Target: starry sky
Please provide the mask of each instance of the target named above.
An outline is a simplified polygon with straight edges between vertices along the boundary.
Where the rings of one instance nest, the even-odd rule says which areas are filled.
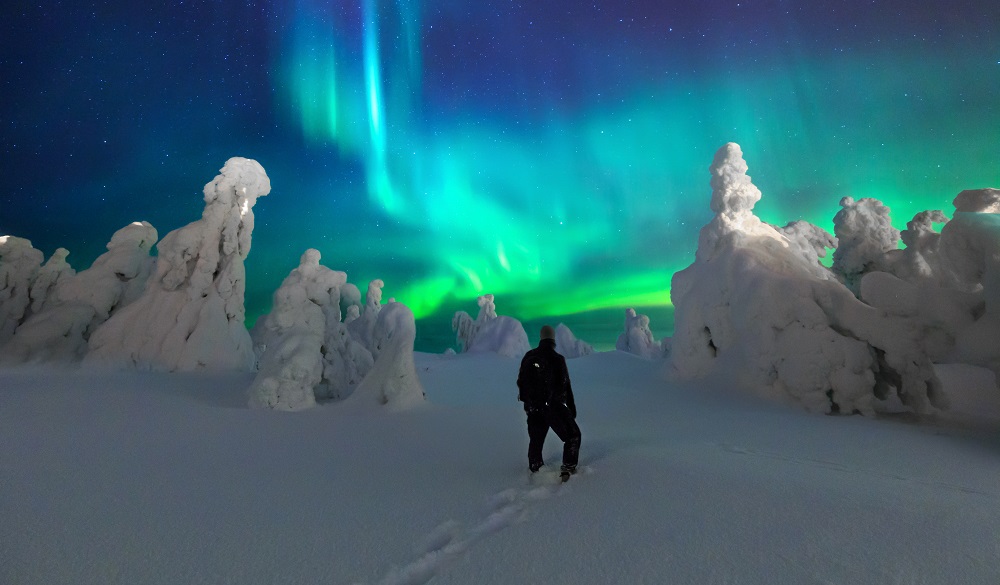
[[[741,143],[755,183],[764,193],[756,213],[776,225],[803,218],[830,230],[841,197],[877,197],[889,206],[898,229],[921,209],[952,210],[953,195],[966,188],[1000,187],[1000,4],[994,0],[757,1],[341,0],[106,2],[6,2],[0,22],[0,233],[25,237],[47,255],[64,246],[75,269],[87,268],[116,230],[133,221],[150,221],[162,235],[201,217],[201,190],[231,155],[257,159],[271,177],[272,193],[258,201],[246,286],[248,323],[269,309],[271,295],[308,247],[321,250],[325,266],[344,271],[363,290],[372,277],[385,280],[384,294],[406,303],[418,317],[418,349],[440,350],[454,342],[449,323],[456,309],[476,315],[479,294],[495,293],[499,313],[517,317],[529,327],[562,321],[597,347],[612,347],[628,306],[650,315],[657,337],[671,333],[670,276],[692,262],[699,228],[709,220],[708,166],[716,149],[729,140]]]

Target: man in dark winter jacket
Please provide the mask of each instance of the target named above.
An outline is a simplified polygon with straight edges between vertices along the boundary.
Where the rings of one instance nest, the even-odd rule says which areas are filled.
[[[565,358],[555,351],[555,330],[547,324],[541,330],[539,346],[527,352],[521,362],[517,383],[519,390],[519,400],[523,402],[526,414],[529,438],[528,456],[530,472],[535,472],[543,465],[542,448],[550,427],[564,443],[561,477],[564,482],[576,471],[581,441],[581,432],[575,421],[576,408]]]

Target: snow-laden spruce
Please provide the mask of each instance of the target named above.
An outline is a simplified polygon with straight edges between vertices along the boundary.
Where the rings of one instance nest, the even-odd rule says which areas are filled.
[[[373,352],[377,359],[368,374],[347,400],[356,403],[366,402],[387,406],[393,409],[406,409],[423,402],[425,394],[415,368],[413,350],[416,334],[415,318],[411,310],[403,304],[391,300],[380,309],[373,331]]]
[[[320,265],[321,256],[319,250],[309,249],[302,255],[299,266],[288,275],[273,296],[272,311],[259,320],[253,331],[254,346],[259,358],[259,371],[249,390],[251,406],[284,410],[298,410],[314,406],[317,399],[339,399],[346,396],[350,388],[358,384],[371,369],[374,359],[371,352],[349,334],[347,327],[341,320],[341,291],[347,284],[347,274]]]
[[[673,276],[671,293],[675,311],[675,334],[671,341],[672,370],[684,377],[699,377],[720,366],[736,374],[739,383],[765,395],[796,402],[814,412],[875,412],[877,398],[888,398],[892,392],[916,412],[927,412],[944,405],[932,364],[917,342],[913,320],[892,317],[862,302],[819,264],[819,256],[809,258],[802,253],[807,247],[753,215],[752,210],[761,195],[746,173],[747,167],[738,144],[730,143],[719,149],[710,168],[712,193],[711,208],[717,214],[700,232],[695,262]],[[803,231],[816,235],[818,228]]]
[[[362,401],[405,408],[423,401],[424,394],[413,365],[413,344],[417,333],[412,311],[391,299],[387,305],[381,305],[383,281],[376,279],[369,283],[365,310],[359,314],[357,287],[348,283],[346,273],[330,269],[320,264],[321,256],[319,250],[309,249],[302,255],[299,266],[288,275],[273,296],[272,311],[259,320],[253,331],[254,343],[259,362],[259,371],[249,390],[249,403],[252,407],[282,410],[299,410],[315,406],[318,400],[342,400],[351,396],[356,403]],[[342,320],[346,308],[347,319]]]
[[[10,340],[16,329],[29,313],[31,302],[31,286],[38,274],[44,257],[42,252],[34,248],[29,240],[9,235],[0,236],[0,346]]]
[[[31,314],[37,314],[44,310],[52,292],[57,286],[77,273],[68,262],[69,251],[64,248],[57,248],[51,257],[41,267],[31,285],[30,295],[31,301]]]
[[[624,330],[616,340],[616,349],[650,359],[661,356],[663,352],[661,344],[654,340],[652,332],[649,325],[650,321],[648,315],[638,314],[632,307],[625,310]]]
[[[857,201],[850,197],[843,197],[840,202],[842,209],[834,216],[834,229],[837,240],[837,246],[833,256],[832,269],[852,292],[858,293],[861,279],[865,274],[875,271],[885,271],[887,267],[887,253],[898,248],[900,232],[891,225],[889,208],[876,199],[864,198]]]
[[[117,312],[140,296],[151,273],[155,261],[150,252],[157,239],[157,231],[148,222],[135,222],[115,232],[106,247],[108,251],[97,258],[89,269],[74,274],[65,260],[68,253],[62,248],[42,267],[32,287],[32,307],[35,311],[16,331],[14,336],[4,348],[0,362],[7,364],[41,361],[71,362],[81,360],[87,352],[89,339],[95,330]]]
[[[260,164],[250,159],[235,157],[228,160],[220,172],[204,189],[205,208],[200,219],[167,234],[157,246],[156,269],[141,297],[114,315],[91,336],[86,361],[121,366],[166,370],[229,369],[252,370],[254,366],[252,343],[244,322],[245,260],[250,250],[254,219],[252,209],[258,198],[270,193],[270,181]]]
[[[470,315],[464,311],[455,312],[452,322],[452,328],[456,333],[457,342],[461,345],[463,353],[493,352],[505,356],[519,358],[531,348],[527,335],[520,321],[512,317],[497,315],[493,294],[487,294],[476,298],[480,309],[476,319],[472,319]]]
[[[1000,378],[1000,279],[1000,189],[963,190],[954,200],[955,210],[953,219],[948,220],[940,210],[919,212],[901,233],[906,249],[888,251],[879,263],[885,267],[885,272],[869,272],[860,282],[860,298],[865,302],[893,316],[913,323],[915,339],[924,353],[937,363],[962,363],[990,368]],[[932,231],[935,223],[944,224],[939,233]]]

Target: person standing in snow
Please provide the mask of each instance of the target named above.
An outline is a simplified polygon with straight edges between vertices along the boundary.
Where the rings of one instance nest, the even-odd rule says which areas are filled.
[[[518,400],[522,402],[526,413],[529,438],[528,456],[530,472],[534,473],[543,466],[542,449],[549,427],[564,443],[563,456],[560,476],[564,482],[576,471],[582,434],[576,422],[576,408],[565,358],[555,351],[555,331],[550,325],[544,325],[541,329],[538,347],[527,352],[521,362],[517,383],[519,390]]]

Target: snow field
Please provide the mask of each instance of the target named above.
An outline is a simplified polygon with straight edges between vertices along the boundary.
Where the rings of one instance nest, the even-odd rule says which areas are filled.
[[[740,394],[720,376],[695,385],[666,381],[663,363],[609,351],[569,361],[583,434],[580,474],[561,486],[532,480],[526,469],[526,430],[514,383],[518,361],[493,354],[445,356],[416,353],[416,366],[428,403],[401,413],[363,404],[331,404],[295,413],[247,409],[245,393],[252,375],[131,373],[19,368],[0,371],[0,583],[165,583],[507,584],[520,583],[998,583],[1000,440],[993,408],[916,424],[911,417],[820,416]],[[975,367],[939,374],[948,392],[985,374]],[[561,446],[550,432],[545,451],[546,464],[557,467]]]

